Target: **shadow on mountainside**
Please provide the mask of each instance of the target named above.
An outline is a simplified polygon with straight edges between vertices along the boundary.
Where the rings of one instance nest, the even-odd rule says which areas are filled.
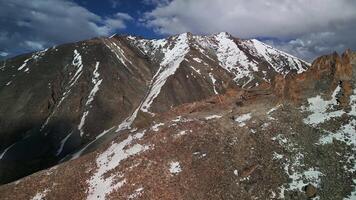
[[[40,170],[56,165],[62,158],[78,149],[81,144],[81,138],[78,130],[65,120],[62,120],[51,123],[48,127],[42,131],[40,131],[41,124],[34,125],[33,127],[24,132],[22,128],[19,130],[12,133],[24,136],[18,139],[11,145],[7,147],[7,149],[2,150],[0,160],[0,184],[5,184],[16,180]]]

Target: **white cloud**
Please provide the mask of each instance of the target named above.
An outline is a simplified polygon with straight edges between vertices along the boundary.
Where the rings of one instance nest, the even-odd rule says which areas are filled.
[[[26,46],[27,46],[33,50],[40,50],[44,48],[44,42],[32,41],[26,41],[24,42]]]
[[[9,55],[7,52],[0,51],[0,56],[5,57]]]
[[[117,19],[126,20],[132,20],[133,19],[130,15],[126,13],[119,12],[115,14],[115,16]]]
[[[315,58],[321,55],[329,54],[335,51],[340,53],[344,51],[349,48],[356,50],[356,42],[355,38],[356,32],[356,27],[350,24],[336,28],[326,32],[322,32],[308,33],[298,38],[289,41],[283,42],[274,41],[270,40],[265,42],[272,44],[271,45],[288,52],[292,54],[305,59],[311,61]]]
[[[0,26],[5,28],[0,31],[0,46],[6,51],[15,54],[36,50],[50,46],[64,43],[86,39],[102,35],[109,35],[118,30],[126,28],[126,22],[132,19],[127,13],[118,13],[112,16],[102,17],[91,12],[85,8],[69,0],[18,0],[4,1],[0,0]]]
[[[222,31],[226,31],[238,37],[247,38],[264,37],[277,38],[288,42],[279,42],[280,47],[285,47],[287,51],[297,50],[293,47],[298,47],[308,55],[303,58],[314,56],[309,53],[319,53],[329,51],[337,46],[340,50],[341,45],[348,45],[336,43],[345,41],[336,38],[342,38],[355,41],[354,36],[356,32],[356,1],[352,0],[265,0],[174,0],[167,3],[159,3],[156,8],[146,14],[141,20],[148,27],[152,28],[157,32],[161,34],[174,34],[184,32],[192,32],[198,34],[209,34]],[[308,39],[315,40],[308,45]],[[356,48],[354,41],[352,47]],[[314,49],[309,45],[315,45]],[[335,41],[331,43],[328,39]],[[328,35],[322,35],[327,33],[331,33]],[[298,52],[302,56],[303,52]]]
[[[331,24],[336,24],[345,20],[356,20],[356,2],[349,0],[312,0],[314,1],[306,0],[233,0],[174,0],[169,3],[159,6],[150,12],[146,13],[146,24],[155,28],[161,33],[172,34],[189,31],[200,33],[213,33],[221,31],[227,31],[242,37],[257,37],[262,36],[267,37],[296,36],[307,32],[311,32],[328,28]]]
[[[113,16],[106,18],[103,20],[104,26],[103,26],[99,28],[100,35],[107,35],[115,30],[124,29],[126,28],[126,22],[129,21],[133,20],[133,18],[129,15],[125,13],[119,13],[121,12],[117,13]]]
[[[133,18],[129,15],[125,13],[119,13],[121,12],[117,13],[113,16],[113,17],[105,19],[105,25],[111,29],[121,29],[126,28],[125,22],[129,20],[133,20]]]

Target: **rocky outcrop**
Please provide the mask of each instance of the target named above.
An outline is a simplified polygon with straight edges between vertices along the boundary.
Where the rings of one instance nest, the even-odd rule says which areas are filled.
[[[289,74],[285,76],[277,75],[274,80],[273,85],[274,93],[283,99],[287,99],[300,104],[308,97],[312,96],[314,94],[318,94],[322,91],[327,91],[328,97],[325,98],[330,98],[335,88],[339,86],[342,89],[338,95],[338,100],[342,107],[348,107],[350,99],[349,98],[352,92],[352,86],[353,68],[351,64],[352,60],[350,55],[354,54],[350,50],[346,50],[341,56],[336,53],[318,58],[313,63],[309,70],[300,74]]]

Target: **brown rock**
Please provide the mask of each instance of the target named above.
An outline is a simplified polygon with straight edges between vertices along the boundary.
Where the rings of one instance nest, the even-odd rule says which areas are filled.
[[[311,184],[309,184],[304,187],[305,194],[306,194],[308,198],[312,198],[316,197],[317,193],[317,188]]]
[[[248,167],[247,167],[242,171],[241,176],[243,177],[247,177],[251,175],[258,167],[259,165],[256,164]]]
[[[337,61],[340,61],[336,63],[335,68],[336,68],[335,75],[335,79],[342,81],[350,81],[352,78],[352,67],[350,59],[350,54],[351,54],[350,50],[346,50],[342,55],[341,58],[342,59]]]
[[[338,99],[341,106],[345,108],[346,107],[349,105],[350,99],[351,98],[349,98],[352,93],[352,85],[350,81],[342,81],[340,85],[341,85],[342,91],[342,93],[339,99]]]
[[[281,97],[283,98],[285,94],[286,79],[282,76],[284,75],[277,75],[276,77],[275,75],[274,83],[274,87],[273,89],[276,96]]]
[[[330,55],[322,56],[315,60],[309,70],[301,74],[289,74],[286,76],[279,75],[275,76],[273,83],[273,91],[275,95],[283,99],[290,100],[297,104],[303,102],[304,99],[311,96],[319,94],[319,91],[329,91],[330,96],[338,85],[341,87],[341,95],[338,99],[341,106],[346,107],[349,103],[349,97],[352,93],[352,63],[355,56],[350,50],[346,50],[340,57],[336,52]]]

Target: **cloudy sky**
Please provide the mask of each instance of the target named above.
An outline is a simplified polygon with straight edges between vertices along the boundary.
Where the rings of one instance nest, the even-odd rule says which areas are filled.
[[[341,52],[348,47],[356,51],[356,0],[350,0],[201,0],[68,0],[0,0],[0,58],[11,57],[19,54],[38,50],[58,44],[76,41],[98,36],[108,36],[114,33],[138,35],[149,38],[160,38],[184,32],[191,32],[195,34],[210,34],[225,31],[239,38],[257,38],[278,48],[310,61],[316,56],[336,51]]]

